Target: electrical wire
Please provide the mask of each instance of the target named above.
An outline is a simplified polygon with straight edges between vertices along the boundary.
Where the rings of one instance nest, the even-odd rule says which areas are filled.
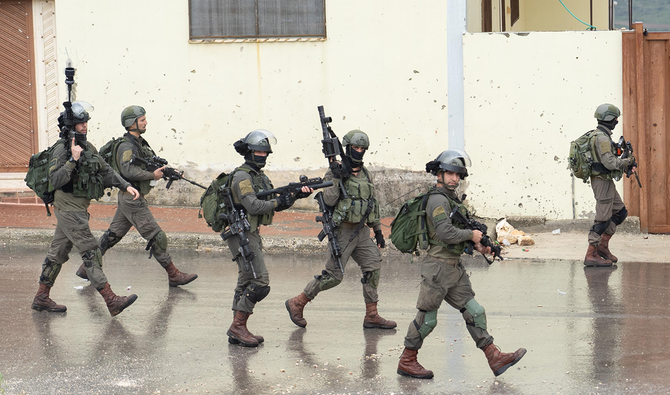
[[[589,27],[589,30],[597,30],[596,27],[585,22],[584,22],[572,13],[568,8],[563,2],[564,1],[560,0],[559,1],[568,12],[576,19],[583,24]]]

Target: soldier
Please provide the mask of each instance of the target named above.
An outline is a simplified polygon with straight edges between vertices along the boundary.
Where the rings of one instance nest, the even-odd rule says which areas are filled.
[[[229,343],[250,347],[255,347],[264,342],[264,337],[250,333],[246,325],[248,319],[257,303],[263,300],[270,292],[268,271],[265,264],[261,247],[260,226],[271,225],[275,211],[282,211],[292,206],[296,199],[308,197],[313,189],[304,186],[299,194],[285,193],[273,199],[271,195],[260,199],[255,194],[261,191],[273,189],[272,183],[262,170],[270,153],[272,153],[271,145],[276,144],[276,139],[270,131],[258,129],[234,143],[235,150],[245,158],[245,163],[236,169],[228,176],[232,178],[230,186],[235,207],[246,212],[250,227],[249,231],[245,233],[248,239],[248,245],[254,257],[249,264],[242,253],[241,247],[246,241],[240,241],[239,236],[227,238],[226,242],[238,266],[238,279],[234,294],[232,308],[234,315],[233,322],[227,332]]]
[[[103,196],[105,187],[115,186],[137,199],[140,195],[138,191],[116,173],[100,156],[95,147],[86,140],[89,114],[78,101],[72,104],[74,119],[74,137],[65,134],[65,143],[55,147],[52,153],[49,174],[50,182],[55,191],[54,204],[57,221],[56,231],[42,268],[38,290],[31,307],[36,311],[65,312],[66,306],[57,304],[48,296],[63,265],[68,259],[73,245],[78,249],[83,261],[83,268],[88,279],[103,297],[111,315],[115,316],[133,303],[138,298],[135,294],[125,297],[117,296],[112,290],[102,269],[102,254],[97,240],[91,233],[87,209],[92,199],[98,199]],[[63,130],[64,111],[59,119],[59,127]]]
[[[145,109],[139,106],[128,106],[121,112],[121,123],[127,131],[112,157],[122,177],[133,185],[140,193],[140,199],[133,199],[131,195],[122,191],[118,192],[118,206],[114,217],[108,229],[99,239],[100,248],[103,255],[126,235],[130,228],[134,226],[143,238],[148,241],[147,248],[150,253],[167,272],[170,287],[188,284],[197,278],[196,274],[181,273],[175,266],[167,250],[168,241],[165,233],[160,227],[152,215],[145,197],[163,176],[162,167],[153,171],[144,170],[144,165],[137,165],[130,159],[137,157],[144,159],[151,159],[155,154],[149,144],[141,135],[145,133],[148,124]],[[76,273],[80,277],[86,279],[86,273],[82,265]]]
[[[378,294],[377,289],[380,281],[381,255],[378,249],[386,247],[381,228],[379,206],[374,194],[374,186],[370,174],[363,164],[363,157],[369,146],[369,137],[361,130],[352,130],[343,137],[345,152],[343,156],[344,166],[340,167],[331,165],[324,178],[328,181],[333,181],[334,185],[323,190],[324,202],[334,208],[333,214],[338,242],[343,246],[341,261],[344,268],[351,256],[363,271],[361,280],[366,308],[366,312],[363,323],[364,328],[392,329],[396,327],[396,322],[384,319],[377,313]],[[343,279],[343,275],[333,254],[329,251],[325,269],[306,285],[303,292],[285,302],[291,321],[302,328],[308,324],[303,315],[303,310],[307,302],[311,301],[321,292],[337,286]],[[345,198],[340,192],[340,183],[343,183],[348,196]],[[374,230],[375,242],[370,236],[369,227]]]
[[[584,262],[587,267],[610,267],[619,260],[609,251],[609,242],[619,225],[626,219],[628,213],[612,179],[618,180],[622,177],[624,170],[636,162],[634,156],[622,159],[615,155],[616,149],[611,138],[613,130],[617,124],[620,111],[615,105],[605,103],[597,107],[594,116],[598,122],[594,139],[592,156],[593,160],[590,180],[596,202],[596,212],[594,223],[589,232],[588,239],[589,244]],[[632,171],[637,170],[633,166]]]
[[[466,167],[472,164],[466,152],[456,149],[443,151],[437,158],[426,165],[426,170],[437,177],[437,185],[430,190],[426,208],[427,229],[430,245],[425,258],[420,262],[421,284],[417,305],[418,312],[415,318],[410,324],[404,342],[405,348],[400,358],[397,370],[398,374],[427,380],[433,377],[433,372],[422,367],[417,360],[417,354],[425,339],[437,325],[437,312],[443,300],[462,313],[467,328],[477,347],[482,349],[495,376],[500,375],[522,358],[527,351],[522,348],[513,353],[503,353],[494,345],[492,336],[487,332],[487,323],[484,309],[474,298],[475,294],[472,288],[469,277],[459,259],[469,241],[474,241],[476,250],[483,254],[491,253],[491,249],[481,245],[482,233],[477,230],[469,230],[458,224],[452,224],[449,214],[456,206],[463,215],[467,215],[467,207],[456,197],[456,189],[461,179],[469,176]]]

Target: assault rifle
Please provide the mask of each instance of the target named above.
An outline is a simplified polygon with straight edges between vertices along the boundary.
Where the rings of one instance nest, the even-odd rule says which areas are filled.
[[[163,174],[163,179],[167,180],[166,189],[169,189],[174,181],[179,180],[183,180],[201,188],[206,190],[208,188],[191,180],[190,180],[183,177],[183,172],[170,167],[166,167],[162,170]],[[168,161],[157,156],[147,159],[141,158],[133,155],[130,162],[132,164],[144,164],[147,171],[154,171],[157,169],[167,165]]]
[[[624,136],[621,136],[616,146],[617,150],[617,154],[623,159],[633,156],[633,151],[632,144],[628,141],[625,140]],[[638,166],[635,160],[633,162],[625,171],[626,176],[630,179],[631,174],[634,173],[638,184],[640,188],[642,188],[640,180],[637,172],[631,169]]]
[[[222,239],[225,241],[231,237],[236,235],[238,236],[240,257],[244,260],[245,264],[244,266],[246,270],[251,270],[255,279],[258,279],[253,263],[255,255],[249,246],[249,240],[247,234],[250,230],[250,224],[244,210],[235,208],[230,186],[222,189],[222,196],[225,198],[224,203],[228,208],[228,214],[222,213],[219,214],[219,219],[223,219],[228,222],[228,226],[221,234]]]
[[[328,181],[324,182],[322,178],[318,177],[309,179],[304,175],[300,175],[300,182],[294,183],[289,183],[288,185],[265,191],[262,191],[256,194],[257,198],[261,198],[273,194],[300,193],[303,187],[309,187],[313,189],[319,189],[332,186],[334,182]]]
[[[324,201],[322,192],[318,192],[314,199],[317,200],[322,215],[316,217],[316,222],[322,223],[323,228],[318,236],[318,240],[321,241],[327,236],[331,252],[333,256],[337,261],[339,268],[344,276],[344,271],[341,259],[342,255],[342,250],[340,245],[334,232],[335,228],[335,224],[330,210]]]
[[[465,217],[458,209],[458,207],[454,207],[449,216],[451,220],[462,225],[471,230],[478,230],[483,234],[480,242],[483,246],[491,248],[491,252],[493,256],[493,260],[489,260],[484,254],[485,259],[489,265],[492,264],[496,257],[503,261],[501,254],[501,247],[493,242],[487,234],[487,227],[486,225],[472,219]],[[473,255],[474,246],[474,242],[469,240],[464,252],[470,255]]]
[[[328,165],[332,170],[334,175],[338,178],[348,178],[349,172],[344,165],[343,161],[337,162],[337,154],[342,158],[343,149],[341,143],[333,131],[329,124],[332,120],[331,116],[326,118],[323,106],[318,106],[318,109],[323,136],[322,143],[322,151],[325,157],[328,161]],[[348,196],[344,187],[343,183],[340,183],[340,188],[343,198],[347,200]]]

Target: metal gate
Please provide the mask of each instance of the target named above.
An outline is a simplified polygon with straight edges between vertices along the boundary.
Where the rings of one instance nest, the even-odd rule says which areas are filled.
[[[0,4],[0,160],[0,172],[26,171],[30,156],[37,151],[38,147],[36,128],[37,119],[33,39],[32,4],[30,0],[12,1],[2,0]]]
[[[624,200],[631,215],[639,216],[642,231],[652,233],[670,233],[670,135],[670,121],[668,117],[670,110],[670,32],[645,32],[641,23],[635,23],[633,31],[623,33],[622,41],[623,55],[623,132],[626,139],[631,141],[639,167],[638,171],[643,188],[639,188],[633,175],[624,181]]]

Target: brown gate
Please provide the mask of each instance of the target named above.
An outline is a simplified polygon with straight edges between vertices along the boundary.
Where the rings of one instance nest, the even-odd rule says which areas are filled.
[[[634,176],[624,181],[624,200],[631,215],[639,216],[642,231],[652,233],[670,233],[670,134],[670,119],[670,32],[645,32],[641,23],[635,23],[633,31],[623,33],[623,129],[625,138],[631,141],[639,167],[638,171],[642,185],[640,190]]]
[[[37,123],[34,56],[33,44],[32,3],[28,1],[2,0],[0,6],[0,172],[17,171],[26,171],[30,156],[37,151],[38,145],[36,129]]]

